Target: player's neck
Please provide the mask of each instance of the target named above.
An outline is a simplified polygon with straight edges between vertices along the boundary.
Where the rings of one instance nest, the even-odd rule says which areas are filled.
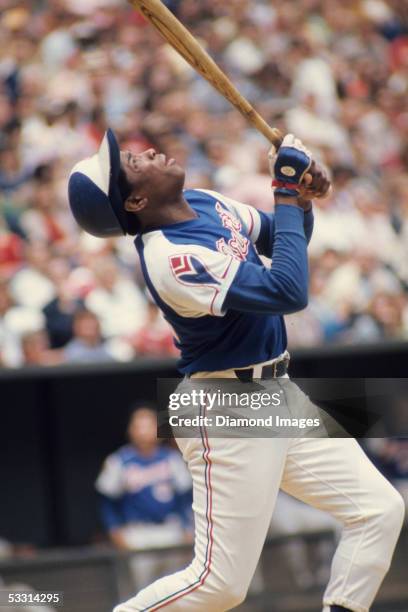
[[[191,220],[197,217],[197,213],[193,210],[182,194],[175,200],[170,200],[163,204],[146,209],[140,212],[138,215],[143,230],[182,222]]]

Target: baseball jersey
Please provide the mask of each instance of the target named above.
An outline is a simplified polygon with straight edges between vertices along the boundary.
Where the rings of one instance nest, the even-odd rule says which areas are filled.
[[[102,496],[102,518],[105,526],[108,530],[124,525],[135,523],[163,523],[170,519],[178,518],[186,527],[190,523],[192,498],[191,489],[191,479],[187,469],[179,454],[174,450],[164,447],[158,447],[152,455],[147,457],[141,454],[134,446],[129,444],[122,447],[107,458],[96,482],[96,489]]]
[[[179,370],[187,374],[199,371],[213,371],[243,367],[267,361],[281,354],[286,348],[287,340],[283,315],[302,309],[306,306],[308,281],[307,244],[312,234],[313,215],[296,206],[276,205],[274,214],[267,214],[208,190],[186,190],[183,195],[196,214],[196,218],[165,226],[150,228],[135,239],[146,283],[154,299],[175,331],[176,343],[181,352]],[[266,267],[259,255],[264,255],[272,259],[271,267]]]

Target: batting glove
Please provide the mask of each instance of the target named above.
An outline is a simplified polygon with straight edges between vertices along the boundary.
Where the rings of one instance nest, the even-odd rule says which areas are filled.
[[[305,148],[301,141],[291,134],[289,134],[284,139],[281,146],[277,152],[274,146],[268,153],[269,164],[273,180],[272,184],[275,189],[275,194],[278,195],[297,197],[302,187],[302,181],[312,165],[312,156],[309,150]]]

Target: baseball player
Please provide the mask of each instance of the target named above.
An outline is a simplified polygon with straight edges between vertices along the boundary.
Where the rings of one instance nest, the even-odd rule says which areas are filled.
[[[129,444],[122,447],[106,459],[96,482],[96,488],[100,495],[102,519],[113,543],[118,549],[135,550],[152,547],[178,545],[186,541],[190,525],[191,499],[191,483],[189,475],[181,458],[175,450],[165,447],[159,446],[157,438],[156,411],[147,407],[137,408],[132,414],[128,428]]]
[[[137,235],[135,242],[149,291],[173,327],[181,353],[180,370],[188,378],[234,378],[243,384],[258,378],[266,385],[276,382],[276,377],[286,376],[288,361],[284,315],[306,308],[308,297],[308,272],[307,245],[312,235],[313,219],[311,197],[324,195],[330,186],[325,174],[316,167],[309,152],[291,135],[286,136],[279,151],[269,154],[274,176],[275,213],[266,214],[207,190],[183,190],[185,171],[174,161],[150,149],[138,155],[120,150],[113,133],[108,131],[96,156],[76,164],[69,179],[69,198],[72,211],[80,226],[95,236]],[[151,612],[167,608],[171,612],[220,612],[234,608],[244,600],[262,550],[279,488],[299,499],[330,514],[343,524],[343,532],[332,563],[330,580],[324,595],[324,612],[367,612],[387,571],[403,521],[404,505],[400,495],[372,464],[353,438],[211,438],[203,425],[200,437],[177,439],[192,476],[195,525],[195,558],[186,569],[156,581],[113,612]],[[259,255],[272,258],[272,267],[266,268]]]
[[[154,557],[148,554],[143,554],[143,549],[179,545],[189,541],[191,529],[191,479],[186,467],[178,452],[168,447],[159,445],[157,438],[157,412],[152,408],[147,406],[137,408],[132,412],[127,430],[129,443],[120,448],[106,459],[95,484],[101,500],[101,510],[102,520],[113,544],[117,549],[137,552],[129,557],[129,568],[135,583],[139,588],[150,583],[154,577],[161,573],[173,571],[175,561],[168,556]],[[180,558],[180,565],[184,562]]]

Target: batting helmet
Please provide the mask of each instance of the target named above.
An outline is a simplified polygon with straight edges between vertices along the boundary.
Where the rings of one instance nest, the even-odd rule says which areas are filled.
[[[127,212],[124,207],[124,202],[130,193],[120,162],[120,149],[114,133],[109,129],[105,134],[99,149],[95,155],[79,162],[74,167],[69,178],[68,190],[69,202],[72,213],[80,227],[94,236],[101,237],[112,237],[138,233],[138,223],[135,215]]]

